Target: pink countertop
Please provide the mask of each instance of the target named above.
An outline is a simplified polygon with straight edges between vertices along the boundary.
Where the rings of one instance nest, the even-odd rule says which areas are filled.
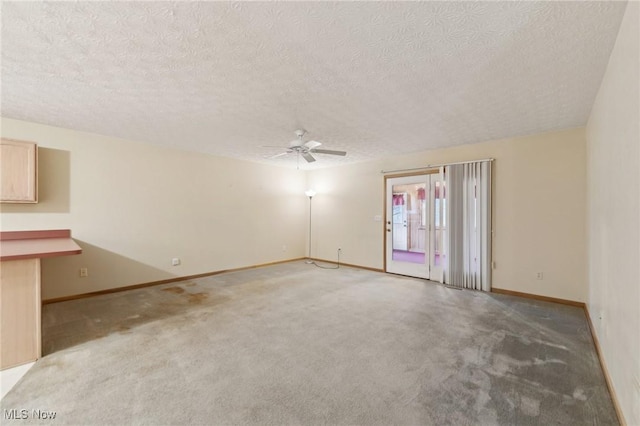
[[[41,231],[14,231],[0,232],[0,260],[3,261],[24,259],[41,258],[80,254],[83,250],[71,238],[71,234],[70,230],[45,230]]]

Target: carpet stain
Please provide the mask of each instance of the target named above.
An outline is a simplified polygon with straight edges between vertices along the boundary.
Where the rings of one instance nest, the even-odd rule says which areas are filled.
[[[581,401],[585,401],[587,400],[587,396],[585,395],[584,390],[580,388],[576,388],[573,393],[573,398]]]
[[[533,365],[544,365],[550,363],[554,363],[566,365],[566,362],[562,360],[558,359],[547,359],[543,360],[538,358],[534,358],[533,363]]]
[[[208,298],[208,293],[205,293],[201,292],[199,293],[193,293],[188,295],[188,302],[191,304],[200,304]]]
[[[180,287],[174,286],[175,287],[170,287],[162,289],[162,291],[168,292],[176,294],[181,294],[185,292],[185,290],[184,289]]]

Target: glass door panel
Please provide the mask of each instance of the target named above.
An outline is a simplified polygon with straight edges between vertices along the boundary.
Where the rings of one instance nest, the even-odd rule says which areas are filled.
[[[446,202],[444,198],[444,184],[440,173],[386,179],[386,222],[385,226],[386,240],[386,271],[388,272],[441,281],[445,253],[444,248],[444,234],[446,227]]]
[[[386,260],[387,258],[386,269],[389,272],[419,277],[428,278],[429,271],[428,264],[428,216],[428,175],[415,176],[387,179],[387,187]]]

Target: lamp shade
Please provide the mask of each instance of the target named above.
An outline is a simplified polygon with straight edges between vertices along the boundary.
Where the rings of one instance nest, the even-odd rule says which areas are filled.
[[[311,198],[312,197],[316,195],[316,191],[315,191],[311,189],[310,189],[306,191],[305,190],[305,195]]]

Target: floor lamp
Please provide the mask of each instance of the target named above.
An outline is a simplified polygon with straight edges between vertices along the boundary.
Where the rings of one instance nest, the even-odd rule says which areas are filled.
[[[310,189],[305,192],[305,195],[309,197],[309,244],[308,259],[306,262],[307,264],[311,264],[314,262],[311,258],[311,228],[312,222],[311,224],[312,214],[312,199],[315,194],[316,196],[316,191]]]

